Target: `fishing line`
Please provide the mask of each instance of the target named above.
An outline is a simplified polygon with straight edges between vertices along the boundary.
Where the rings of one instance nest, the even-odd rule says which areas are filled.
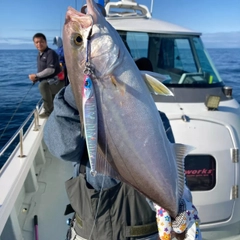
[[[25,100],[26,97],[34,85],[36,83],[31,84],[31,85],[27,92],[22,99],[16,108],[10,119],[7,124],[0,136],[0,141],[3,136],[8,127],[16,113],[19,108],[24,100]]]
[[[91,50],[90,47],[90,42],[92,33],[93,23],[93,19],[92,15],[89,14],[90,17],[91,15],[92,20],[92,24],[87,37],[86,52],[86,57],[85,68],[83,73],[86,75],[90,76],[93,75],[93,71],[91,67],[91,63],[89,61],[89,55],[90,55],[89,51]],[[101,188],[99,192],[99,197],[97,205],[96,213],[95,213],[93,225],[90,233],[89,240],[91,240],[91,239],[95,225],[96,225],[97,217],[100,205],[103,189],[104,184],[106,175],[104,174],[102,174],[102,181]],[[107,145],[106,143],[105,155],[106,157],[107,155]],[[107,169],[106,161],[105,164],[105,173]],[[106,141],[107,143],[107,138]]]
[[[101,188],[99,192],[99,197],[96,211],[92,228],[89,236],[89,240],[91,240],[91,239],[95,225],[96,225],[97,218],[100,205],[103,191],[103,188],[106,176],[107,168],[107,136],[105,136],[106,141],[105,148],[105,154],[106,158],[104,162],[105,163],[104,170],[105,170],[103,175],[102,173],[102,181]],[[89,57],[91,49],[90,43],[92,32],[93,26],[94,24],[93,17],[91,14],[87,14],[92,18],[92,24],[87,37],[86,54],[86,60],[84,74],[89,75],[93,75],[93,71],[91,67],[91,64],[89,60]]]
[[[96,225],[97,216],[99,209],[102,195],[104,183],[105,181],[106,174],[102,174],[103,176],[103,178],[100,191],[99,196],[99,198],[97,206],[96,213],[94,218],[94,222],[90,233],[89,240],[91,240],[91,239],[95,225]],[[107,143],[106,145],[105,151],[106,161],[107,159]],[[105,164],[105,169],[104,173],[106,173],[107,169],[107,164],[104,160]],[[107,142],[107,140],[105,141]]]

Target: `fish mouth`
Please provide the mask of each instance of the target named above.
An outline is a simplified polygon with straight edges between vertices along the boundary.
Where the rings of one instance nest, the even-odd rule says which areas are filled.
[[[66,33],[70,34],[72,32],[70,31],[78,32],[79,30],[79,25],[84,31],[86,30],[90,32],[91,34],[91,30],[88,29],[90,28],[92,29],[95,24],[97,24],[94,20],[93,16],[90,14],[83,12],[87,9],[86,8],[84,9],[82,8],[81,12],[80,12],[75,9],[71,7],[68,7],[65,18],[65,29]],[[124,57],[124,53],[122,53],[120,48],[118,48],[116,42],[115,45],[115,55],[111,62],[109,62],[107,69],[104,70],[106,71],[95,71],[95,73],[98,77],[102,78],[112,73],[122,62]],[[104,54],[109,55],[109,49],[105,49],[105,51],[100,54],[95,54],[91,56],[91,60],[97,59],[103,57]],[[82,63],[81,61],[81,65],[84,64],[84,59]],[[90,45],[91,43],[91,38],[89,38],[90,40]]]

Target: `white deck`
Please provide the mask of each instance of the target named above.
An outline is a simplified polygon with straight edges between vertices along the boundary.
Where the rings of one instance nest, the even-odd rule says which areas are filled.
[[[70,216],[64,216],[65,207],[69,202],[66,194],[64,182],[72,176],[73,168],[72,164],[68,162],[65,162],[53,157],[48,151],[45,151],[46,163],[41,170],[40,174],[38,177],[38,191],[31,198],[31,193],[22,206],[22,210],[24,207],[28,208],[27,214],[20,210],[19,219],[26,219],[23,222],[23,236],[25,240],[30,240],[34,239],[34,234],[33,219],[34,215],[38,215],[39,238],[44,240],[53,239],[65,239],[68,227],[66,221]]]
[[[57,159],[50,154],[42,140],[43,130],[46,120],[40,120],[40,127],[39,131],[33,131],[34,126],[31,126],[24,140],[24,153],[27,157],[19,158],[19,149],[16,149],[11,157],[8,166],[0,176],[0,240],[31,240],[35,239],[34,226],[33,221],[34,215],[38,215],[39,233],[39,240],[64,240],[67,232],[68,227],[65,221],[72,216],[64,216],[65,207],[69,202],[67,197],[64,183],[73,176],[73,167],[71,162],[67,162]],[[207,224],[202,225],[203,240],[209,239],[240,240],[239,229],[239,208],[236,207],[234,211],[235,217],[231,223]],[[184,132],[184,127],[179,128],[173,121],[171,123],[177,137],[185,135],[176,131],[181,128]],[[194,192],[195,202],[199,201],[200,197]],[[189,110],[193,111],[191,106],[185,106],[185,111]],[[222,192],[227,184],[220,184]],[[228,122],[233,121],[239,121],[238,117]],[[223,173],[228,165],[224,164]],[[210,131],[213,132],[214,126],[213,124]],[[169,117],[171,121],[174,117],[173,115]],[[237,199],[236,205],[239,205],[239,199]],[[208,200],[208,196],[204,196],[203,198]],[[197,125],[192,120],[191,124]],[[198,205],[204,206],[204,202]],[[229,194],[224,194],[225,195],[229,198]],[[197,132],[194,130],[195,136]],[[202,118],[205,115],[201,114]],[[237,125],[233,122],[232,125]],[[205,145],[204,149],[207,149]]]
[[[13,208],[0,237],[1,240],[31,240],[35,239],[34,222],[33,223],[34,215],[38,215],[38,225],[39,239],[43,240],[56,239],[65,239],[68,227],[66,220],[72,217],[71,214],[64,216],[65,207],[69,203],[65,189],[65,181],[72,177],[73,171],[73,167],[71,162],[66,162],[58,159],[52,156],[47,149],[46,145],[43,143],[39,145],[42,150],[44,161],[39,160],[40,157],[39,150],[34,159],[32,167],[29,172],[25,181],[22,186]],[[2,208],[9,203],[1,205]]]

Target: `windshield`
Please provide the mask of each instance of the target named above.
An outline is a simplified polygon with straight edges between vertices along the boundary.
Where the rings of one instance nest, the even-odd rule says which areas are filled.
[[[134,60],[142,58],[147,58],[150,60],[154,74],[153,75],[167,85],[173,85],[177,87],[185,86],[184,87],[192,86],[197,87],[207,87],[211,86],[222,85],[222,80],[214,67],[199,37],[193,36],[169,35],[164,34],[148,33],[133,32],[119,31],[119,33],[132,56]]]

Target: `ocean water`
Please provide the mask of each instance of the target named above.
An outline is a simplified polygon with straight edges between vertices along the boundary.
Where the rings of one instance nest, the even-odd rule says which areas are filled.
[[[37,50],[0,50],[0,149],[2,148],[15,132],[33,109],[41,98],[37,85],[32,85],[31,81],[28,79],[28,75],[36,72],[36,66]],[[240,49],[208,49],[208,53],[213,61],[215,66],[226,85],[233,87],[233,96],[240,102]],[[0,157],[0,167],[9,155],[8,151],[7,153]],[[7,125],[7,129],[4,134],[2,134]],[[8,124],[11,118],[11,123],[8,125]]]
[[[37,65],[37,50],[0,50],[0,149],[4,146],[11,137],[24,121],[26,118],[36,105],[41,97],[38,89],[37,84],[33,86],[32,82],[29,80],[28,75],[32,73],[36,73]],[[0,167],[9,155],[9,150],[4,155],[0,157]],[[18,136],[16,140],[10,149],[10,150],[14,148],[17,144]],[[10,118],[11,120],[10,124],[8,125]],[[6,131],[4,130],[8,124]]]

